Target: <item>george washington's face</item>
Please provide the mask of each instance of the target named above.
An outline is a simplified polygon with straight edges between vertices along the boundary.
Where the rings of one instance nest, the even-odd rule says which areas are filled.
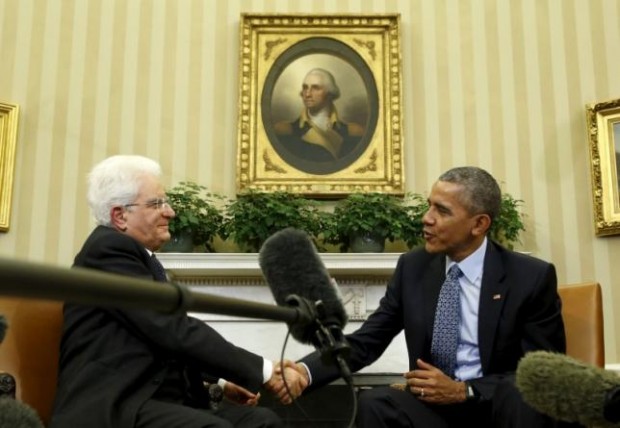
[[[302,85],[302,89],[300,93],[303,102],[307,109],[313,114],[323,109],[331,104],[331,97],[326,88],[323,77],[319,74],[313,73],[309,73],[305,78]]]

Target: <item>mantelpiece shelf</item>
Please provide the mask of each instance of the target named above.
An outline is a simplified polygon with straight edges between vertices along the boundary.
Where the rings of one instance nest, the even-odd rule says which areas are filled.
[[[169,272],[177,278],[189,277],[228,276],[261,276],[257,253],[158,253],[158,258]],[[389,276],[393,271],[400,253],[320,253],[320,257],[331,275],[358,275]]]

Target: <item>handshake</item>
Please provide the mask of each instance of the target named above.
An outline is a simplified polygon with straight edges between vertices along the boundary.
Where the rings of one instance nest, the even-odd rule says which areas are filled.
[[[309,376],[306,368],[302,365],[289,360],[283,360],[274,364],[271,378],[264,385],[265,389],[279,399],[282,404],[290,404],[294,400],[300,396],[309,383]],[[240,405],[252,406],[256,406],[260,398],[260,393],[254,393],[227,380],[224,385],[218,401],[225,397],[229,400]]]
[[[266,389],[278,398],[282,404],[289,404],[301,395],[309,383],[309,374],[304,366],[289,360],[285,360],[274,363],[272,378],[264,385]]]

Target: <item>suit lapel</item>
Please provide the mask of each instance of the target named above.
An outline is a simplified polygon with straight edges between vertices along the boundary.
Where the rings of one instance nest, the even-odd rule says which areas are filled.
[[[479,347],[482,369],[485,373],[489,365],[496,335],[496,330],[499,323],[499,319],[506,300],[509,288],[509,284],[505,279],[505,270],[503,261],[495,245],[489,239],[485,256],[479,306],[478,323]]]

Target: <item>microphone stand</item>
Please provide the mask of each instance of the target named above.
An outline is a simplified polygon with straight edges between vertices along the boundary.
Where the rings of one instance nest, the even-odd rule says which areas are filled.
[[[266,304],[219,296],[193,292],[186,287],[175,283],[158,282],[78,267],[70,269],[0,258],[0,295],[33,299],[49,300],[104,307],[113,307],[129,309],[147,309],[165,313],[202,312],[283,321],[287,323],[311,323],[310,316],[299,309]]]
[[[620,387],[615,387],[606,393],[603,411],[603,415],[606,420],[613,423],[617,423],[620,422]]]
[[[341,327],[336,323],[327,319],[324,303],[320,300],[313,302],[293,294],[289,296],[285,299],[286,303],[295,308],[300,310],[302,316],[294,324],[312,333],[312,343],[316,349],[320,352],[322,361],[326,364],[337,364],[341,375],[348,385],[353,386],[352,375],[346,359],[347,359],[350,351],[350,347],[344,337]]]
[[[338,324],[327,320],[324,306],[321,301],[313,302],[295,295],[289,296],[286,301],[291,307],[284,307],[213,295],[192,292],[188,288],[176,283],[157,282],[84,268],[76,267],[71,269],[0,258],[0,295],[34,299],[59,301],[86,305],[132,309],[148,309],[166,313],[202,312],[282,321],[311,331],[313,336],[312,343],[327,363],[336,362],[344,379],[351,385],[351,374],[345,359],[348,355],[349,347]]]

